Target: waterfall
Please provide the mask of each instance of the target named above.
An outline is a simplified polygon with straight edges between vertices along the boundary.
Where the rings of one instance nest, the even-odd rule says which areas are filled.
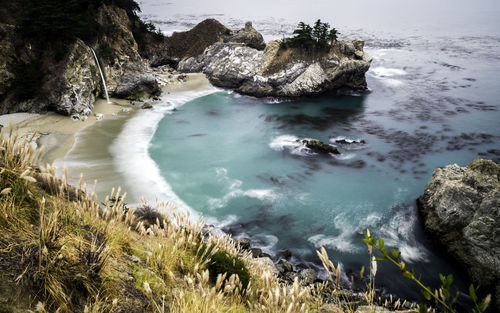
[[[91,46],[90,48],[93,54],[98,67],[104,88],[106,99],[108,104],[111,104],[111,101],[109,100],[109,96],[106,83],[105,80],[101,67],[96,54],[93,48]]]

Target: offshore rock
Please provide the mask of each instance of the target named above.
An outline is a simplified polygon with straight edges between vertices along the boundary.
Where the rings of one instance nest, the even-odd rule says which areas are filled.
[[[286,97],[294,97],[319,94],[329,91],[334,91],[345,88],[353,90],[366,90],[365,72],[370,68],[371,58],[363,52],[363,40],[337,40],[328,50],[311,52],[296,48],[285,48],[277,41],[272,41],[268,43],[264,50],[259,50],[242,43],[228,42],[217,42],[209,47],[199,56],[186,58],[178,64],[178,70],[185,72],[204,72],[212,84],[220,87],[233,88],[243,94],[261,97],[271,96]]]
[[[486,290],[495,294],[497,307],[500,307],[500,238],[500,165],[488,160],[475,160],[466,167],[460,167],[456,164],[436,169],[431,179],[426,186],[424,194],[418,199],[419,209],[422,216],[425,228],[447,251],[468,273],[473,282]]]
[[[336,154],[336,155],[340,154],[339,150],[334,146],[327,144],[326,144],[319,140],[315,139],[304,139],[300,141],[308,148],[313,152],[318,153],[329,153]]]

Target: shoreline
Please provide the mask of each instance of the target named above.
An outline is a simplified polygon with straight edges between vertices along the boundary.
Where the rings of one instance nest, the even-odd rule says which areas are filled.
[[[133,155],[144,156],[148,151],[137,152],[132,149],[140,146],[146,149],[149,144],[149,139],[138,136],[140,129],[126,130],[128,124],[136,124],[135,119],[143,120],[140,126],[152,129],[154,119],[161,120],[168,111],[175,109],[171,104],[177,98],[182,98],[187,93],[192,93],[209,88],[213,88],[203,74],[190,74],[181,82],[174,77],[173,81],[165,86],[162,91],[161,100],[153,102],[153,108],[142,109],[143,102],[132,105],[127,105],[127,110],[117,112],[113,115],[104,117],[99,123],[93,123],[75,132],[72,137],[73,144],[63,155],[53,159],[53,164],[57,169],[58,176],[63,176],[66,167],[68,175],[67,180],[70,184],[78,185],[81,172],[83,176],[83,181],[89,188],[89,192],[95,192],[100,202],[114,189],[121,188],[122,192],[127,192],[126,202],[131,205],[140,204],[143,197],[153,203],[156,198],[149,194],[153,191],[150,184],[161,185],[159,181],[137,184],[138,176],[151,176],[151,172],[147,170],[134,175],[127,172],[128,167],[136,168],[145,163],[142,159],[132,166],[119,167],[122,155],[128,160]],[[160,200],[171,201],[175,199],[165,197],[163,192],[155,192]],[[147,188],[141,190],[138,186],[144,186]],[[177,203],[180,207],[183,203]],[[118,147],[120,151],[116,151]]]
[[[107,121],[117,119],[124,119],[124,122],[130,118],[139,110],[144,103],[154,102],[150,99],[139,101],[134,105],[131,101],[124,99],[110,98],[112,103],[108,104],[105,99],[100,99],[96,100],[92,114],[80,119],[73,119],[72,117],[58,114],[54,112],[40,113],[28,113],[24,112],[12,113],[0,115],[0,124],[7,129],[12,122],[14,132],[18,134],[20,138],[30,138],[36,130],[35,142],[38,147],[43,147],[43,152],[39,160],[39,165],[51,164],[60,159],[64,159],[67,154],[74,148],[77,138],[81,132],[91,127],[95,126],[97,122]],[[176,78],[180,75],[175,75],[174,78],[168,79],[168,83],[162,88],[162,97],[167,97],[172,92],[184,91],[195,87],[204,80],[208,83],[203,74],[196,73],[187,75],[186,81],[180,81]]]

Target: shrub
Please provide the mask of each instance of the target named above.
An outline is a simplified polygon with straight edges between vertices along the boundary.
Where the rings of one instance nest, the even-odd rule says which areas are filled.
[[[218,275],[221,274],[227,273],[226,279],[234,274],[238,275],[244,291],[246,289],[249,283],[250,278],[250,274],[245,264],[241,258],[237,256],[232,256],[227,252],[223,250],[219,250],[211,256],[211,260],[208,264],[208,268],[210,275],[211,281],[215,283]]]
[[[134,212],[134,214],[139,220],[140,221],[144,222],[144,225],[146,229],[151,226],[157,224],[157,220],[160,224],[160,227],[163,228],[164,226],[164,217],[155,209],[148,205],[141,205],[143,206],[137,208]]]

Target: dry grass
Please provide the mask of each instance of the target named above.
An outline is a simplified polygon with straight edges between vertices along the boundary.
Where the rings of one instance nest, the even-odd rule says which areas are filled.
[[[10,289],[20,291],[1,295],[0,311],[66,312],[315,312],[322,304],[322,288],[301,286],[297,280],[293,285],[282,284],[272,272],[237,246],[229,236],[212,235],[205,232],[203,219],[194,220],[185,212],[178,211],[172,204],[164,203],[158,205],[155,210],[145,204],[139,214],[123,209],[126,194],[114,189],[103,204],[99,205],[95,195],[87,193],[85,186],[75,189],[66,183],[65,177],[55,178],[53,167],[36,167],[37,153],[28,140],[20,142],[15,135],[2,133],[0,147],[0,274],[3,278],[0,282],[0,290]],[[243,268],[239,269],[249,273],[249,281],[244,287],[238,275],[230,272],[209,276],[214,264],[213,257],[217,252],[222,252],[227,261],[235,266],[241,262]]]

